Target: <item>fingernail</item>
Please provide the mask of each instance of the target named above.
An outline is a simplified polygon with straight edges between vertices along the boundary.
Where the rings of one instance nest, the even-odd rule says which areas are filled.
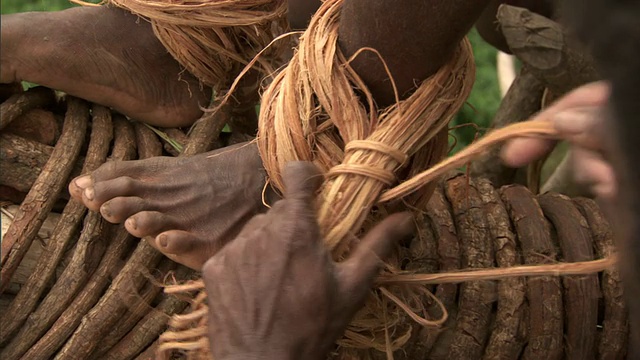
[[[162,234],[158,236],[157,241],[159,245],[163,247],[167,247],[168,244],[167,237],[165,234]]]
[[[91,179],[90,175],[86,175],[81,177],[80,177],[75,180],[75,185],[80,188],[83,189],[91,185]]]
[[[90,187],[86,189],[85,188],[84,195],[88,200],[92,201],[94,198],[95,193],[94,192],[94,188],[92,187]]]

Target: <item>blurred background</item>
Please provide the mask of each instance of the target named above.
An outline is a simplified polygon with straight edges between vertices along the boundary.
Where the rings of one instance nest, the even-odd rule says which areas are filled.
[[[477,68],[477,76],[473,90],[466,104],[450,126],[455,128],[452,132],[451,142],[454,146],[453,153],[473,141],[475,137],[483,134],[485,129],[490,125],[491,120],[499,105],[500,99],[500,94],[496,69],[496,62],[497,50],[483,42],[475,30],[470,31],[469,37],[473,45]],[[31,11],[53,11],[62,10],[76,5],[66,0],[1,0],[0,5],[2,14]],[[90,0],[89,2],[99,2],[99,0]],[[464,124],[474,124],[477,126],[470,126]]]

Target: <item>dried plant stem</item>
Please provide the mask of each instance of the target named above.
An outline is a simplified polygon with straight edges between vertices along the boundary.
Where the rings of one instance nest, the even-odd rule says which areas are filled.
[[[36,87],[24,92],[14,95],[0,105],[0,114],[3,114],[0,118],[0,130],[4,129],[4,128],[21,115],[32,109],[55,103],[55,93],[50,89],[42,87]]]
[[[113,226],[108,226],[99,213],[89,212],[85,219],[85,226],[73,252],[70,262],[40,305],[36,312],[41,320],[32,331],[44,334],[25,356],[31,359],[49,359],[78,325],[86,313],[95,303],[103,292],[109,278],[119,265],[120,257],[130,247],[131,239],[125,229],[118,230]],[[131,160],[135,155],[135,142],[133,130],[127,121],[120,116],[113,116],[113,131],[114,143],[111,160]],[[97,109],[98,115],[102,109]]]
[[[57,299],[51,305],[46,301],[42,302],[38,311],[33,311],[47,284],[51,279],[65,251],[87,210],[83,205],[75,201],[69,201],[62,214],[61,218],[53,232],[46,251],[41,256],[28,281],[15,298],[6,314],[11,314],[11,317],[2,321],[3,325],[0,331],[0,340],[4,340],[20,326],[28,316],[31,321],[27,322],[11,344],[0,353],[0,357],[6,359],[12,359],[15,355],[24,353],[53,322],[58,315],[63,311],[65,304]],[[92,171],[105,162],[113,134],[110,111],[106,108],[99,106],[93,106],[92,129],[88,152],[83,169],[83,174]],[[94,232],[94,228],[98,226],[95,220],[87,223],[83,232],[83,236],[88,236]],[[65,283],[65,291],[74,295],[75,291],[71,290],[68,283]]]
[[[376,283],[381,285],[390,284],[436,284],[461,283],[470,281],[491,280],[498,280],[516,277],[581,275],[600,272],[605,270],[610,269],[616,265],[616,256],[611,256],[607,258],[589,261],[569,263],[559,263],[547,265],[516,266],[512,267],[491,269],[483,269],[475,270],[433,274],[410,274],[406,275],[400,274],[396,275],[382,276],[377,279]]]
[[[2,244],[2,266],[0,284],[0,293],[8,286],[11,276],[28,250],[42,223],[52,208],[69,175],[78,156],[86,132],[89,115],[89,109],[87,103],[71,97],[68,101],[68,108],[61,137],[55,147],[51,157],[21,206],[15,219],[4,238]]]

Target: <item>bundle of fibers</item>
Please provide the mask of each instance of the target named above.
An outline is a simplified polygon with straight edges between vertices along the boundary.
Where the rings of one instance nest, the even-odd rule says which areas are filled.
[[[263,94],[260,117],[258,143],[261,155],[272,185],[278,190],[283,189],[280,171],[287,162],[294,160],[313,161],[327,176],[319,198],[319,222],[328,247],[333,251],[336,259],[340,259],[348,251],[350,243],[388,211],[381,206],[372,211],[382,191],[434,165],[446,155],[448,148],[448,123],[464,103],[471,90],[475,76],[475,70],[470,43],[465,38],[452,57],[435,75],[423,82],[410,97],[387,108],[378,109],[366,86],[350,66],[337,44],[339,21],[343,0],[326,0],[313,18],[308,29],[301,37],[299,47],[289,65],[275,77]],[[399,334],[393,341],[393,350],[403,346],[412,332],[404,311],[389,301],[387,311],[381,311],[382,299],[373,296],[366,308],[371,311],[362,312],[352,325],[343,346],[384,350],[388,346],[384,333]],[[433,189],[431,187],[419,195],[408,198],[410,208],[424,208]],[[364,93],[364,102],[355,89]],[[390,263],[390,268],[398,266]]]
[[[286,17],[287,4],[284,0],[104,0],[101,3],[110,4],[127,10],[149,20],[157,37],[176,60],[205,85],[213,88],[216,93],[226,89],[237,74],[256,54],[272,42],[274,38],[286,31],[288,27]],[[286,45],[281,42],[279,46],[269,46],[269,51],[263,54],[258,61],[259,70],[267,75],[273,73]],[[81,0],[72,0],[73,2],[90,5]]]
[[[336,261],[344,259],[361,234],[391,211],[424,209],[433,191],[437,177],[480,155],[495,143],[518,136],[552,137],[557,135],[549,122],[539,120],[519,124],[494,132],[453,157],[441,162],[447,151],[447,125],[466,100],[473,83],[475,71],[470,44],[466,39],[462,41],[452,58],[435,74],[421,84],[411,96],[387,108],[378,109],[367,87],[351,67],[337,45],[339,19],[343,0],[326,0],[313,18],[309,27],[300,39],[299,47],[289,65],[276,76],[262,96],[258,147],[272,187],[280,191],[284,188],[280,170],[288,161],[312,161],[324,172],[325,180],[318,197],[318,220],[327,248],[331,250]],[[342,359],[357,355],[359,350],[369,351],[373,349],[389,354],[408,343],[416,323],[423,326],[442,324],[446,316],[438,320],[428,320],[421,316],[424,311],[425,287],[398,280],[389,282],[399,286],[380,286],[372,292],[366,304],[358,313],[338,343],[338,354]],[[180,349],[196,360],[209,351],[206,336],[207,308],[201,282],[172,288],[168,292],[201,291],[194,302],[190,314],[175,318],[169,330],[160,340],[160,353]],[[400,275],[403,267],[397,257],[388,260],[383,276],[387,280]],[[507,268],[492,278],[508,276]],[[589,268],[588,272],[599,271]]]

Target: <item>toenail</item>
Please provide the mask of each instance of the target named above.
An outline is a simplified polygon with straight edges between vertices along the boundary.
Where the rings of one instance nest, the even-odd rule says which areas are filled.
[[[130,228],[135,230],[136,228],[137,230],[137,225],[135,220],[134,218],[130,218],[126,220],[126,224],[125,225]]]
[[[91,179],[90,175],[86,175],[81,177],[80,177],[75,180],[75,185],[80,188],[83,189],[87,188],[90,184],[91,186]]]
[[[168,245],[167,236],[164,234],[162,234],[158,236],[157,240],[160,246],[165,247],[169,246]]]
[[[92,187],[85,189],[84,194],[85,197],[90,201],[94,199],[94,188]]]
[[[107,204],[103,204],[100,208],[100,210],[101,214],[105,217],[109,217],[109,219],[112,215],[110,211],[110,209],[108,205]]]

